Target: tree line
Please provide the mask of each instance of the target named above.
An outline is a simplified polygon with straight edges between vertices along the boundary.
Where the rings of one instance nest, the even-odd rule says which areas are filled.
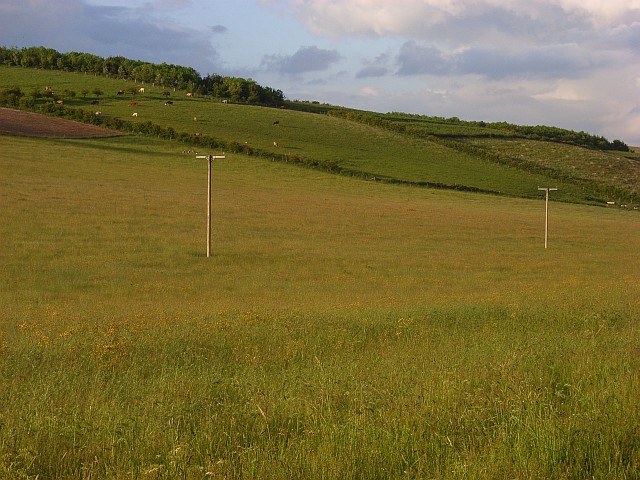
[[[200,95],[207,95],[229,99],[234,102],[274,106],[283,105],[285,97],[282,91],[260,85],[252,79],[248,79],[211,74],[202,77],[194,68],[164,63],[158,64],[129,59],[122,56],[113,56],[105,58],[92,54],[79,52],[61,53],[52,48],[40,47],[28,47],[19,49],[15,47],[0,47],[0,61],[2,65],[86,73],[117,79],[130,80],[137,82],[158,85],[164,88],[174,88],[188,90]]]
[[[462,139],[466,137],[516,137],[570,144],[596,150],[612,150],[626,152],[630,151],[630,147],[620,140],[609,141],[604,137],[590,134],[583,131],[578,132],[557,127],[543,126],[524,126],[501,122],[463,121],[456,117],[449,118],[407,114],[395,112],[388,114],[377,114],[337,108],[339,109],[328,109],[327,114],[338,117],[412,136],[434,139],[449,139],[453,141]],[[462,132],[444,134],[430,131],[428,127],[428,123],[438,123],[452,125],[487,128],[486,134],[475,131],[467,134]],[[424,125],[407,123],[393,120],[399,118],[411,118],[424,121]]]

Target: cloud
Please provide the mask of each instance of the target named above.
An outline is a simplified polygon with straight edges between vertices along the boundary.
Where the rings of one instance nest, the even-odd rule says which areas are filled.
[[[523,49],[519,51],[507,51],[494,48],[476,48],[469,49],[457,55],[457,71],[462,74],[477,74],[489,79],[497,79],[517,77],[532,78],[567,78],[579,76],[589,71],[597,65],[606,63],[605,59],[597,60],[588,52],[573,44],[567,45],[537,46]]]
[[[296,75],[311,72],[323,71],[328,69],[342,58],[337,50],[333,50],[321,49],[316,46],[309,46],[305,47],[301,47],[292,55],[267,55],[263,58],[262,65],[264,69],[275,71],[282,74]]]
[[[365,66],[356,73],[356,78],[360,79],[367,78],[383,77],[390,73],[391,67],[389,66],[393,59],[391,55],[385,53],[379,55],[372,61],[365,61]]]
[[[362,96],[367,97],[378,97],[380,94],[380,90],[376,88],[368,86],[361,88],[358,93]]]
[[[555,30],[560,25],[591,25],[596,28],[637,21],[640,17],[640,0],[456,0],[355,0],[338,2],[334,0],[258,0],[261,4],[275,9],[291,11],[310,31],[338,37],[363,35],[368,36],[400,35],[415,38],[423,38],[430,35],[431,29],[438,25],[448,24],[457,19],[474,18],[493,25],[492,16],[499,12],[497,23],[505,26],[505,19],[510,19],[512,32],[521,21],[540,26],[549,25],[549,30]]]
[[[196,66],[214,63],[219,60],[219,54],[211,44],[205,33],[189,28],[163,17],[155,16],[151,10],[112,6],[91,6],[80,0],[63,0],[54,2],[43,0],[3,0],[0,6],[0,44],[19,47],[43,45],[63,52],[74,51],[86,51],[102,56],[123,55],[130,58],[153,62],[165,62]]]
[[[148,5],[152,8],[155,7],[166,7],[170,8],[175,7],[186,7],[191,6],[193,0],[155,0]]]
[[[596,41],[600,44],[602,48],[627,50],[635,54],[640,53],[640,21],[629,24],[622,25],[602,33],[596,39],[592,38],[585,38],[585,42],[593,45]]]
[[[210,31],[215,34],[223,34],[228,33],[228,28],[223,25],[215,25],[210,27]]]
[[[510,78],[569,78],[579,76],[598,66],[606,66],[610,60],[593,54],[574,44],[545,46],[534,46],[515,51],[493,47],[475,47],[448,53],[442,51],[431,45],[422,44],[415,41],[406,41],[397,53],[398,74],[402,76],[409,75],[478,75],[491,80]]]
[[[541,93],[532,95],[532,98],[537,100],[566,101],[574,102],[581,101],[590,100],[590,96],[583,91],[579,86],[574,84],[574,82],[566,81],[560,81],[551,90]]]
[[[376,65],[370,65],[363,68],[356,73],[356,78],[362,78],[381,77],[387,75],[389,71],[386,66]]]
[[[401,48],[397,56],[397,62],[399,66],[398,74],[403,75],[416,75],[425,74],[442,75],[450,73],[453,69],[453,64],[448,62],[444,57],[442,52],[434,46],[421,44],[412,40],[404,43]]]

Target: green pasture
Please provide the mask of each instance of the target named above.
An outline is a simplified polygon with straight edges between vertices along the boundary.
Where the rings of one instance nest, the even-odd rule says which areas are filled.
[[[104,115],[142,123],[150,122],[180,133],[212,137],[228,144],[235,143],[245,146],[260,154],[283,160],[305,159],[308,163],[319,162],[336,166],[344,172],[381,181],[435,185],[451,189],[476,190],[526,198],[537,198],[539,186],[557,186],[559,190],[555,197],[561,201],[604,204],[614,196],[603,192],[599,166],[583,174],[580,166],[605,164],[609,179],[605,186],[629,188],[627,172],[631,168],[635,179],[640,169],[638,162],[623,165],[622,171],[614,155],[572,147],[566,154],[581,160],[568,166],[562,162],[550,169],[546,163],[548,155],[536,147],[529,153],[532,142],[518,152],[498,152],[495,156],[507,159],[524,156],[529,163],[543,169],[519,168],[519,162],[497,162],[436,141],[404,135],[326,115],[289,110],[223,103],[220,99],[186,96],[186,92],[83,74],[7,67],[0,67],[0,87],[20,86],[25,92],[50,86],[62,97],[65,90],[77,92],[74,98],[64,98],[65,106],[92,111],[101,111]],[[442,128],[455,130],[457,134],[473,139],[494,130],[472,127],[429,123],[429,128],[435,128],[434,134],[443,133]],[[129,89],[145,86],[145,93],[130,94]],[[99,87],[104,93],[97,98],[92,92]],[[574,182],[574,178],[588,178],[596,181]],[[116,95],[119,90],[125,90],[126,95]],[[81,90],[89,90],[89,94],[82,96]],[[100,105],[90,105],[97,99]],[[168,100],[174,103],[169,106],[164,103]],[[162,95],[167,90],[171,96]]]
[[[344,169],[367,174],[372,178],[417,182],[439,183],[444,185],[469,187],[514,195],[531,195],[539,185],[549,181],[541,175],[532,175],[479,159],[429,141],[408,138],[379,129],[331,117],[288,110],[224,103],[214,99],[186,97],[182,91],[168,98],[174,103],[170,106],[164,106],[166,98],[161,95],[138,95],[134,100],[139,104],[132,108],[131,102],[121,98],[104,99],[99,107],[104,114],[141,122],[150,121],[165,127],[171,127],[179,132],[198,133],[229,142],[236,142],[279,158],[296,156],[335,164]],[[576,196],[580,194],[574,186],[563,188],[563,196]],[[132,117],[134,110],[139,116]]]
[[[255,478],[344,479],[434,478],[631,479],[640,471],[640,330],[640,226],[636,212],[551,202],[549,248],[544,250],[544,201],[390,185],[338,176],[244,155],[228,154],[213,167],[213,256],[206,259],[206,164],[177,143],[132,136],[85,140],[28,139],[3,136],[0,140],[0,266],[0,478],[62,479],[75,478]],[[289,117],[278,111],[283,131]],[[266,121],[272,112],[254,109]]]
[[[635,153],[615,153],[590,150],[559,143],[547,142],[524,139],[481,139],[477,138],[466,140],[470,143],[487,150],[496,155],[514,159],[516,161],[525,160],[562,174],[564,176],[588,183],[601,184],[610,187],[621,187],[625,191],[631,192],[637,197],[640,192],[640,157]],[[620,203],[620,198],[610,198]]]

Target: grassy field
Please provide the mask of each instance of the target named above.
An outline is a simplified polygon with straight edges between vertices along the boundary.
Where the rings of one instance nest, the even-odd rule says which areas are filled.
[[[65,105],[93,112],[99,110],[107,117],[116,117],[138,123],[148,122],[183,133],[212,137],[229,144],[234,142],[275,158],[302,158],[310,162],[326,162],[362,177],[394,182],[425,183],[450,188],[471,189],[533,199],[539,195],[538,186],[558,186],[556,198],[563,201],[604,204],[610,200],[620,200],[600,187],[618,187],[637,196],[635,181],[640,175],[640,163],[613,153],[598,152],[570,146],[560,146],[563,155],[557,155],[555,144],[529,141],[513,142],[498,140],[489,143],[481,137],[487,133],[504,134],[498,131],[476,127],[419,122],[425,128],[435,128],[432,134],[444,133],[464,135],[468,143],[483,148],[498,158],[507,159],[506,165],[436,141],[404,135],[326,115],[305,113],[299,111],[223,103],[216,99],[186,96],[184,91],[170,91],[170,97],[164,97],[163,88],[145,84],[145,94],[116,95],[119,90],[128,91],[135,83],[75,73],[26,69],[14,67],[0,67],[0,88],[18,85],[26,92],[50,86],[63,98],[65,90],[77,92],[75,98],[64,98]],[[82,90],[92,91],[99,87],[104,95],[81,94]],[[523,160],[539,169],[519,167]],[[603,184],[603,171],[607,174],[607,182]],[[167,99],[174,103],[170,106],[163,105]],[[98,97],[99,106],[90,105]]]
[[[543,167],[586,182],[599,183],[612,187],[620,187],[636,195],[640,194],[640,157],[637,153],[613,154],[609,152],[596,151],[577,148],[564,144],[521,139],[472,139],[470,143],[507,158],[522,159],[535,163]],[[619,202],[620,199],[613,198]]]
[[[551,203],[549,249],[544,249],[544,201],[386,185],[342,177],[240,155],[230,155],[214,164],[213,257],[205,257],[206,165],[178,144],[135,137],[76,140],[30,139],[0,136],[0,239],[0,478],[301,478],[433,478],[630,479],[640,472],[640,285],[640,225],[635,212],[558,203]]]

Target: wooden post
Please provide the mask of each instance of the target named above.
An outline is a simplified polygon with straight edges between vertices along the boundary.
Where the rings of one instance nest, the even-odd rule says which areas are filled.
[[[207,204],[207,227],[206,246],[206,250],[207,258],[209,258],[211,254],[211,229],[212,195],[212,160],[217,159],[226,158],[223,156],[205,155],[207,156],[196,156],[196,158],[203,159],[207,158],[208,164]]]
[[[539,192],[540,191],[545,191],[546,196],[545,197],[545,249],[547,249],[548,243],[548,211],[549,195],[549,191],[556,191],[559,189],[557,188],[553,188],[543,187],[545,188],[538,187]]]
[[[207,258],[211,257],[210,256],[211,246],[211,220],[212,198],[212,192],[211,183],[212,177],[211,173],[212,167],[212,155],[208,155],[208,187],[207,210]]]

